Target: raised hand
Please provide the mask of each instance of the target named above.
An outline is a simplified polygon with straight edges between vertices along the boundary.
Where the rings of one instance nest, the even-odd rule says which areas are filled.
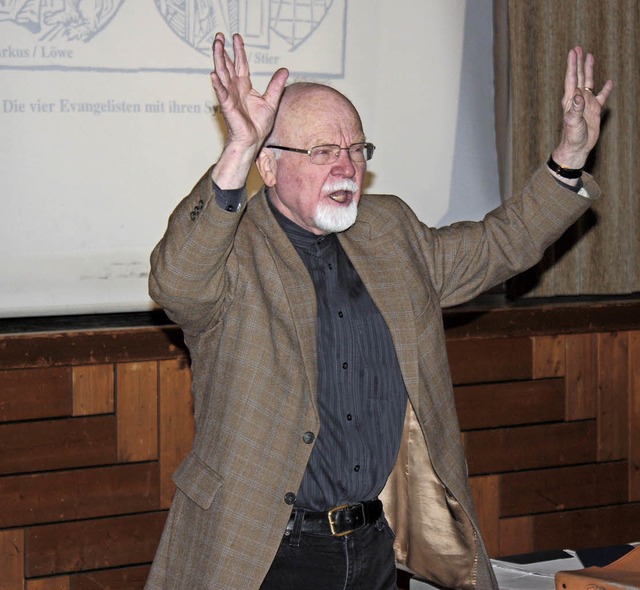
[[[563,117],[563,128],[560,142],[553,152],[552,156],[555,161],[563,167],[578,169],[583,167],[589,153],[596,144],[599,136],[602,110],[613,88],[613,82],[609,79],[597,94],[594,88],[594,56],[588,52],[585,57],[581,47],[577,46],[569,51],[567,59],[567,66],[564,84],[564,94],[562,99]]]
[[[225,49],[225,39],[223,33],[217,33],[213,44],[214,70],[211,74],[211,81],[228,131],[226,144],[213,174],[214,179],[221,188],[237,188],[243,185],[253,161],[265,139],[271,130],[289,72],[283,67],[275,72],[268,84],[265,93],[261,94],[254,89],[251,81],[249,67],[242,37],[237,34],[233,35],[234,60],[233,61]]]

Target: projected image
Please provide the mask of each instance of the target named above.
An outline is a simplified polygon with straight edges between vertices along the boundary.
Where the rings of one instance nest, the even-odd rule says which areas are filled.
[[[153,71],[190,72],[210,68],[211,49],[215,33],[219,31],[243,34],[253,74],[271,73],[285,57],[291,71],[312,75],[339,76],[343,73],[346,18],[346,0],[139,0],[127,2],[123,0],[0,0],[0,69],[39,69],[110,71]]]
[[[269,30],[273,31],[288,43],[291,48],[295,48],[305,41],[315,30],[325,17],[334,2],[330,0],[244,0],[205,0],[185,1],[155,0],[157,6],[167,23],[176,34],[197,50],[209,55],[215,32],[219,30],[240,32],[248,46],[268,46]]]
[[[88,41],[107,25],[110,20],[114,17],[124,0],[0,0],[0,21],[11,21],[26,28],[37,35],[40,41],[50,41],[62,39]]]

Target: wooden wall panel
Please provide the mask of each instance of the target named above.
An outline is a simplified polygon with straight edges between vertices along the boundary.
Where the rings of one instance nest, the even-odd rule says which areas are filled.
[[[534,525],[534,545],[536,549],[543,550],[558,548],[572,548],[579,549],[593,547],[613,545],[634,542],[638,537],[638,524],[640,517],[640,504],[624,504],[611,506],[541,515],[532,517]]]
[[[608,461],[627,458],[628,446],[629,369],[628,364],[628,333],[615,332],[598,334],[598,401],[597,405],[598,419],[598,457],[600,461]]]
[[[513,425],[560,421],[564,419],[564,381],[560,379],[540,379],[524,381],[460,386],[454,386],[454,393],[461,429],[468,430]]]
[[[114,385],[114,364],[105,365],[73,366],[73,416],[113,413],[115,396]]]
[[[142,363],[122,363],[117,366],[117,378],[118,404],[117,412],[118,424],[118,460],[123,461],[143,461],[157,459],[158,448],[157,439],[157,417],[158,407],[157,362],[146,362]]]
[[[538,379],[558,377],[564,376],[566,371],[566,344],[564,335],[552,335],[550,336],[537,336],[532,338],[533,372],[533,378]]]
[[[533,516],[525,516],[513,518],[504,518],[499,521],[500,539],[500,545],[498,555],[505,556],[528,553],[540,549],[535,545]]]
[[[597,406],[598,371],[598,345],[597,334],[586,333],[588,334],[574,334],[565,336],[566,382],[566,420],[574,420],[596,418]]]
[[[143,590],[145,582],[149,572],[149,566],[139,566],[137,567],[119,568],[115,570],[109,570],[86,573],[87,574],[76,574],[72,576],[73,584],[72,590],[121,590],[125,588],[128,590]]]
[[[4,370],[0,371],[0,422],[24,420],[32,420],[43,418],[70,416],[72,412],[71,368],[62,368],[43,368],[26,371]]]
[[[157,462],[156,463],[124,464],[98,468],[48,472],[0,478],[0,504],[4,508],[0,512],[0,527],[5,527],[89,518],[154,510],[159,509],[159,478]]]
[[[459,384],[487,382],[508,381],[532,378],[532,344],[530,338],[494,338],[488,339],[447,340],[447,347],[453,382]]]
[[[470,474],[476,475],[592,462],[596,460],[595,425],[593,421],[577,422],[471,431],[462,433],[466,451]]]
[[[0,473],[5,474],[20,473],[113,463],[116,459],[116,449],[115,445],[116,423],[112,415],[80,418],[0,424]]]
[[[7,530],[0,530],[0,572],[2,575],[0,578],[0,588],[3,590],[22,590],[24,582],[24,533],[23,529],[9,529]]]
[[[500,476],[484,476],[470,478],[470,483],[478,518],[479,527],[482,533],[485,544],[489,553],[493,555],[498,554],[499,550],[500,531],[499,528],[500,506]]]
[[[190,449],[194,432],[188,358],[178,329],[171,327],[0,335],[0,552],[0,590],[142,590],[174,490],[171,474]],[[640,523],[640,326],[640,303],[612,305],[543,306],[474,314],[470,322],[459,309],[448,339],[455,393],[480,526],[492,556],[637,540]]]
[[[193,400],[191,394],[191,377],[189,365],[184,358],[159,362],[160,432],[160,466],[161,488],[161,504],[164,509],[169,507],[175,492],[175,485],[171,479],[172,475],[191,448],[195,430],[195,426],[193,418]]]
[[[109,568],[135,563],[139,564],[151,561],[155,552],[166,518],[166,512],[155,512],[134,515],[30,527],[26,530],[25,539],[26,543],[25,568],[27,577],[45,576],[79,571]]]
[[[69,576],[54,576],[56,577],[51,577],[27,580],[25,590],[71,590],[71,581]]]
[[[612,463],[590,464],[571,467],[549,468],[539,470],[507,473],[502,475],[500,481],[500,517],[506,517],[547,512],[554,512],[594,506],[621,504],[627,501],[627,464],[623,462]]]
[[[628,462],[629,468],[629,473],[628,477],[629,485],[629,500],[635,502],[640,501],[640,331],[634,331],[629,334],[629,454],[629,458]]]

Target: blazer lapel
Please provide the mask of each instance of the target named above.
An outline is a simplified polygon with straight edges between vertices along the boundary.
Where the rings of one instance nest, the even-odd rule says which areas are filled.
[[[270,210],[264,190],[251,199],[251,216],[264,235],[267,246],[277,269],[278,275],[283,285],[292,315],[293,325],[300,344],[304,368],[312,398],[312,405],[317,412],[317,306],[314,286],[307,270],[295,249]]]
[[[418,372],[418,358],[415,344],[416,338],[412,303],[408,293],[399,258],[396,253],[392,236],[384,235],[379,238],[372,238],[370,224],[359,220],[353,227],[339,236],[340,242],[386,322],[392,337],[407,390],[416,411],[419,403]]]

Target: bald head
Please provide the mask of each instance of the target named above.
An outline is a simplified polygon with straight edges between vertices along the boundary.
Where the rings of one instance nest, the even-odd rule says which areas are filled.
[[[316,136],[320,139],[324,126],[329,127],[337,121],[356,128],[362,131],[362,123],[359,115],[353,103],[345,96],[337,90],[323,84],[310,82],[296,82],[286,87],[282,97],[272,132],[267,143],[285,143],[297,140],[303,137]]]

